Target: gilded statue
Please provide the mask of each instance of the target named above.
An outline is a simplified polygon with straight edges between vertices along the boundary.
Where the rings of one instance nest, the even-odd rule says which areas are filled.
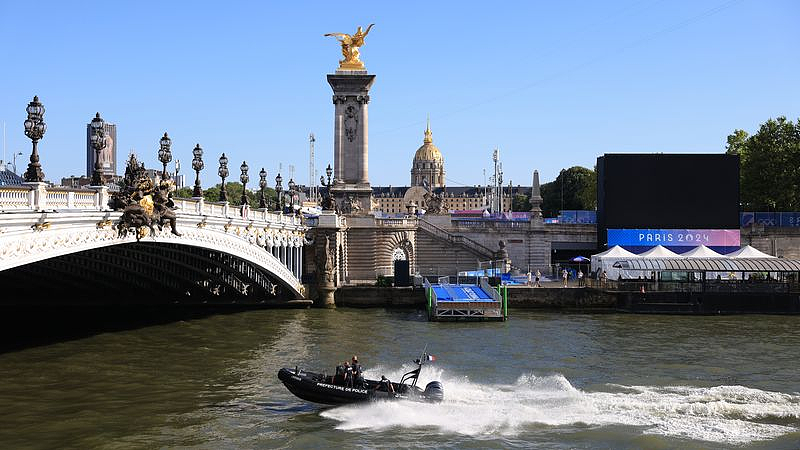
[[[342,52],[344,59],[339,62],[339,70],[365,70],[364,64],[359,58],[359,47],[363,46],[365,38],[374,24],[370,24],[365,31],[359,26],[355,34],[352,35],[343,33],[328,33],[323,36],[334,36],[341,44]]]

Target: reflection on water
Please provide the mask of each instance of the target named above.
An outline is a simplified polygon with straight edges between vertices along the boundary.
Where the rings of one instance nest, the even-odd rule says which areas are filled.
[[[160,447],[193,446],[212,447],[451,446],[485,448],[530,447],[649,447],[724,448],[737,445],[789,448],[800,446],[800,383],[797,378],[800,340],[795,317],[765,316],[689,317],[614,315],[565,315],[514,311],[510,322],[469,324],[429,323],[421,310],[265,310],[192,317],[137,328],[106,332],[0,354],[0,416],[4,417],[0,445],[5,448],[35,445],[43,447]],[[423,369],[420,384],[436,379],[443,381],[446,401],[441,404],[390,402],[332,407],[310,404],[291,395],[277,380],[277,370],[285,366],[332,370],[336,363],[357,354],[372,378],[385,374],[397,380],[426,345],[437,361]]]

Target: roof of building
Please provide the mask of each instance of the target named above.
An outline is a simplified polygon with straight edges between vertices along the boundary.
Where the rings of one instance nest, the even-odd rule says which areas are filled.
[[[738,259],[721,257],[717,258],[645,258],[640,257],[627,260],[621,260],[613,264],[614,267],[630,270],[654,271],[711,272],[800,272],[800,260],[796,260],[777,258],[756,258]]]
[[[423,145],[415,152],[414,161],[428,161],[443,162],[443,156],[439,149],[433,144],[432,134],[429,123],[425,131]]]
[[[433,189],[433,193],[440,194],[445,191],[446,197],[482,197],[484,194],[484,187],[480,186],[459,186],[449,187],[438,187]],[[372,186],[373,195],[377,197],[403,197],[410,186],[390,186],[386,187]],[[531,195],[531,186],[513,186],[511,191],[515,194]],[[504,186],[504,195],[508,195],[508,188]]]
[[[23,185],[24,179],[13,172],[6,169],[3,166],[0,170],[0,186],[13,185]]]

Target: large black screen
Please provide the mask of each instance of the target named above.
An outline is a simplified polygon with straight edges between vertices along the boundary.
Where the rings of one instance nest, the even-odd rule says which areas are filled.
[[[603,249],[607,241],[606,230],[619,228],[660,229],[739,229],[739,159],[737,155],[715,154],[606,154],[597,159],[598,191],[598,246]]]

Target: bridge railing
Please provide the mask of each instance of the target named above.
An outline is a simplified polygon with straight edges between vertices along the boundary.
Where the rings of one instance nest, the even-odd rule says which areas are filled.
[[[33,183],[17,186],[0,186],[0,212],[25,211],[45,211],[60,210],[103,211],[109,210],[108,203],[109,196],[107,187],[83,189],[56,187],[47,187],[42,183]],[[302,225],[300,216],[278,214],[262,209],[243,208],[230,205],[226,202],[207,202],[201,198],[174,199],[179,213],[206,216],[237,218],[248,220],[258,220],[294,226]]]
[[[22,186],[5,186],[0,188],[0,210],[31,210],[32,208],[31,190],[29,188]]]

